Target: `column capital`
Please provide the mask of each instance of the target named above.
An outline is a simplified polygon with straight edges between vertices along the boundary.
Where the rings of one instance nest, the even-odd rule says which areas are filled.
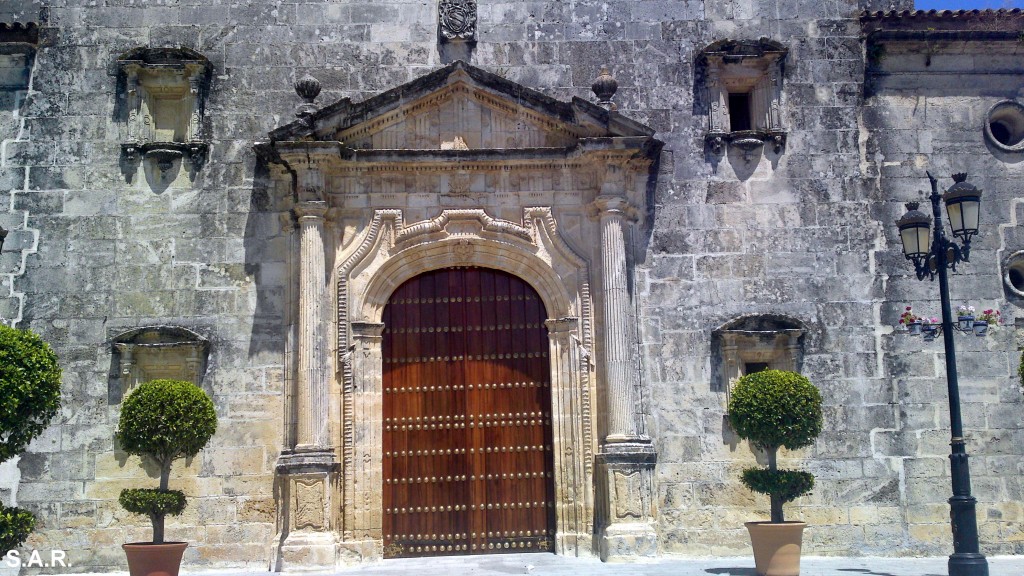
[[[378,339],[382,338],[382,334],[386,324],[380,323],[355,321],[350,323],[352,332],[353,338],[358,339]]]
[[[292,210],[299,219],[312,219],[323,220],[328,210],[326,202],[322,201],[305,201],[297,203]]]
[[[553,337],[559,335],[568,334],[577,329],[579,322],[579,317],[567,316],[554,319],[545,320],[545,324],[549,332],[549,335]]]
[[[633,221],[637,219],[638,209],[623,196],[609,195],[600,195],[590,204],[589,209],[591,217],[619,217]]]

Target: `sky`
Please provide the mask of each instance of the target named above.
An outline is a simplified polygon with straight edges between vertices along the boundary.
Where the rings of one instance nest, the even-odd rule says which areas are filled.
[[[1024,0],[915,0],[915,9],[920,10],[960,10],[1012,8],[1024,8]]]

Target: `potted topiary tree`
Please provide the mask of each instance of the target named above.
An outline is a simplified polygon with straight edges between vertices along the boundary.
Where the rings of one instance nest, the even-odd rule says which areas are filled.
[[[153,574],[177,576],[187,542],[164,542],[164,520],[166,515],[179,515],[186,507],[186,498],[181,491],[168,489],[171,464],[178,458],[195,456],[209,441],[216,429],[217,419],[213,403],[204,391],[191,382],[176,380],[154,380],[139,385],[124,401],[116,434],[121,449],[128,453],[150,459],[158,465],[160,473],[159,489],[124,489],[118,501],[129,512],[147,515],[151,521],[153,529],[152,543],[129,543],[123,545],[128,561],[131,576],[146,576]]]
[[[44,341],[30,331],[16,329],[0,324],[0,413],[0,464],[20,454],[33,439],[43,432],[60,408],[61,371],[56,355]],[[29,511],[16,507],[8,507],[0,503],[0,554],[20,546],[27,538],[35,526],[35,517]]]
[[[822,429],[822,413],[820,392],[807,378],[795,372],[767,370],[742,376],[733,391],[729,405],[729,420],[737,435],[766,453],[768,468],[753,467],[743,470],[741,480],[750,489],[770,496],[771,518],[769,522],[747,522],[755,558],[756,573],[760,576],[798,576],[800,553],[804,523],[784,521],[783,504],[809,492],[814,484],[813,474],[805,471],[778,469],[777,453],[780,446],[792,450],[811,445]]]

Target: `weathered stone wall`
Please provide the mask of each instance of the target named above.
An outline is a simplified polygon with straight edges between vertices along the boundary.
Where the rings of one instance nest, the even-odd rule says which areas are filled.
[[[1012,97],[1010,76],[933,75],[925,84],[880,84],[865,102],[861,32],[854,3],[632,1],[599,2],[479,2],[479,25],[472,63],[559,99],[591,98],[590,83],[605,64],[621,85],[614,99],[624,115],[650,124],[664,143],[652,226],[636,236],[637,301],[641,327],[644,401],[660,458],[656,475],[661,551],[672,554],[747,553],[743,521],[767,517],[767,498],[751,494],[738,481],[739,470],[755,459],[723,424],[724,393],[716,380],[711,330],[745,314],[782,314],[805,325],[802,371],[821,387],[826,403],[826,431],[812,448],[786,458],[818,474],[815,493],[789,506],[789,517],[808,519],[807,551],[824,554],[948,554],[946,408],[940,348],[892,331],[903,305],[937,311],[937,287],[916,281],[900,253],[892,222],[926,181],[925,168],[942,176],[965,168],[986,192],[984,222],[989,223],[963,273],[953,277],[954,297],[1013,315],[995,265],[1003,250],[1019,250],[1021,205],[1013,198],[1022,164],[990,152],[981,139],[981,118],[996,96]],[[157,483],[152,473],[114,449],[113,433],[122,391],[109,339],[126,329],[157,324],[186,326],[212,341],[204,387],[215,399],[221,426],[210,447],[189,463],[179,463],[171,484],[193,497],[185,515],[170,522],[168,536],[193,542],[185,558],[191,566],[265,566],[275,529],[273,467],[284,440],[287,333],[295,300],[292,234],[269,198],[251,144],[294,117],[294,80],[310,72],[325,85],[318,103],[367,98],[448,63],[437,44],[435,2],[245,2],[194,0],[141,6],[122,2],[95,6],[51,0],[27,99],[17,109],[25,128],[3,133],[4,227],[14,228],[2,255],[4,285],[26,295],[19,316],[5,304],[3,316],[41,333],[58,350],[65,372],[65,402],[59,419],[22,459],[18,502],[39,512],[41,529],[28,544],[66,549],[76,570],[124,569],[121,542],[148,539],[147,521],[122,511],[115,500],[122,487]],[[123,173],[116,58],[138,46],[185,46],[206,55],[214,66],[206,108],[211,148],[206,164],[193,174],[178,161],[171,183],[155,183],[152,170]],[[988,554],[1022,552],[1021,394],[1014,381],[1015,343],[1008,328],[986,339],[960,337],[963,387],[984,548]],[[781,155],[767,151],[748,163],[735,151],[719,158],[705,151],[706,107],[695,79],[697,51],[715,40],[765,36],[788,47],[783,87],[783,122],[789,138]],[[885,64],[914,82],[923,68],[909,54],[889,55]]]
[[[863,147],[865,177],[876,179],[882,203],[874,212],[888,229],[889,250],[876,260],[883,291],[880,321],[893,323],[906,304],[931,317],[940,315],[937,282],[919,282],[898,251],[899,243],[892,235],[892,222],[904,212],[903,202],[920,199],[930,184],[920,176],[927,170],[940,179],[940,191],[951,185],[950,173],[969,172],[969,181],[982,189],[982,231],[972,244],[970,260],[949,278],[952,304],[972,304],[978,309],[1000,308],[1005,324],[985,338],[957,335],[956,342],[964,425],[978,514],[983,549],[1021,554],[1024,487],[1020,479],[1021,451],[1024,439],[1024,400],[1016,374],[1020,356],[1014,326],[1024,302],[1003,283],[1003,258],[1024,248],[1020,186],[1022,174],[1020,153],[1001,152],[983,134],[989,109],[1000,100],[1021,98],[1024,48],[1019,42],[931,42],[884,42],[884,48],[876,50],[869,81],[870,94],[862,117],[868,130]],[[903,535],[914,550],[938,555],[948,550],[949,423],[943,349],[939,341],[929,344],[897,332],[879,337],[886,379],[879,395],[899,404],[892,430],[879,426],[871,431],[873,455],[899,473]]]

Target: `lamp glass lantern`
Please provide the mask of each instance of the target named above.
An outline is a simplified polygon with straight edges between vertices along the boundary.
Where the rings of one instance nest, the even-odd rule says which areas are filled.
[[[905,257],[918,262],[929,255],[931,247],[931,218],[919,210],[919,202],[910,202],[906,204],[908,212],[896,222],[899,230]]]
[[[966,173],[952,175],[955,183],[942,197],[945,203],[952,234],[967,244],[971,237],[978,233],[980,220],[980,202],[981,190],[966,182]]]

